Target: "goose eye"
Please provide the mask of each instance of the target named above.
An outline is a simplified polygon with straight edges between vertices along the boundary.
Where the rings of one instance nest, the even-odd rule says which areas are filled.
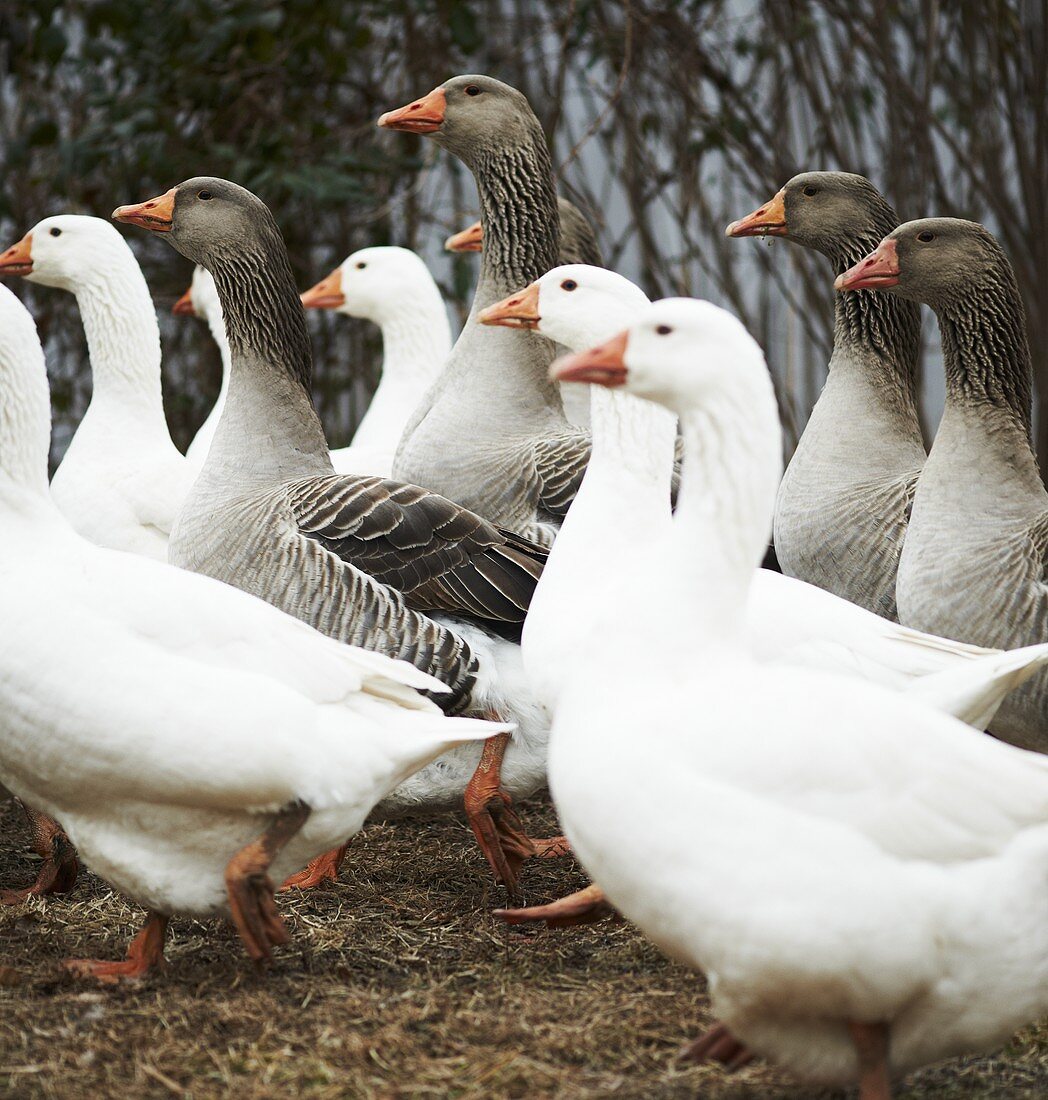
[[[481,94],[481,90],[478,86],[474,85],[470,85],[465,88],[465,93],[470,96],[476,96]]]
[[[917,236],[918,240],[925,243],[932,241],[935,235],[930,231],[926,230],[921,232]]]
[[[663,324],[660,324],[655,330],[657,334],[661,335],[665,335],[670,334],[673,330],[671,326]]]
[[[205,189],[198,192],[198,198],[205,201],[211,200],[213,196],[211,192]]]
[[[572,279],[567,279],[561,282],[561,287],[566,291],[574,291],[577,287],[577,282]]]
[[[58,237],[61,235],[62,231],[59,227],[53,227],[48,231],[52,237]]]
[[[360,270],[365,269],[367,265],[366,262],[361,261],[356,263],[355,267]]]
[[[819,192],[819,188],[813,185],[809,184],[803,188],[803,194],[807,196],[813,196]]]

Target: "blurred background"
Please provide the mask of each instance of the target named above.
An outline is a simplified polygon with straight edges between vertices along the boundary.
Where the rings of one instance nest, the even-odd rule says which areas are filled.
[[[301,288],[308,288],[356,248],[389,242],[420,250],[439,280],[456,323],[468,308],[478,260],[442,252],[444,236],[478,217],[472,178],[458,162],[422,138],[379,132],[374,120],[459,72],[488,72],[525,91],[549,135],[560,187],[595,222],[607,262],[653,296],[697,293],[735,310],[765,347],[773,368],[791,448],[823,383],[832,335],[832,285],[828,261],[783,242],[728,241],[723,227],[765,201],[797,170],[839,168],[868,175],[906,218],[936,214],[973,218],[990,225],[1010,255],[1026,299],[1037,380],[1037,450],[1048,469],[1048,38],[1045,0],[907,0],[288,0],[279,4],[253,0],[4,0],[0,5],[0,248],[13,243],[45,215],[69,211],[106,217],[115,205],[145,199],[194,174],[226,176],[255,191],[271,206],[286,238]],[[218,392],[219,360],[203,322],[169,315],[192,273],[188,263],[158,239],[127,232],[153,293],[162,325],[166,405],[176,443],[187,444]],[[312,313],[316,401],[334,446],[348,442],[376,380],[377,329],[343,317]],[[57,461],[91,394],[86,348],[74,300],[63,292],[10,280],[38,320],[52,379]],[[934,322],[925,321],[925,418],[933,431],[942,404]]]

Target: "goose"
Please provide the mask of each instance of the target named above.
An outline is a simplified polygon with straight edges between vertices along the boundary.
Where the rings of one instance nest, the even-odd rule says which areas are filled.
[[[1048,759],[994,740],[923,704],[854,679],[761,662],[751,655],[742,625],[748,592],[770,530],[781,466],[781,438],[774,393],[761,350],[735,318],[709,303],[673,299],[657,303],[633,326],[593,354],[574,355],[556,369],[560,378],[582,377],[660,402],[680,417],[686,465],[673,526],[640,584],[624,578],[618,605],[589,637],[587,661],[559,700],[548,754],[551,792],[571,847],[617,908],[668,954],[706,973],[720,1029],[691,1047],[695,1058],[721,1048],[725,1037],[810,1082],[839,1086],[859,1082],[861,1100],[886,1100],[894,1078],[938,1059],[998,1047],[1018,1028],[1048,1012]]]
[[[9,290],[0,285],[0,503],[5,535],[0,544],[0,596],[4,625],[0,648],[0,780],[23,801],[60,820],[89,867],[149,911],[145,924],[122,961],[72,960],[65,965],[76,975],[110,981],[139,977],[161,964],[168,920],[173,914],[230,916],[251,958],[261,963],[287,938],[267,875],[283,876],[358,830],[372,807],[401,781],[447,748],[506,729],[471,719],[449,718],[419,693],[444,687],[410,665],[338,643],[234,587],[148,559],[95,546],[70,527],[48,493],[49,399],[43,355],[31,317]]]
[[[21,275],[33,282],[64,289],[76,295],[87,338],[93,385],[91,401],[52,480],[51,491],[59,508],[81,534],[97,544],[165,560],[171,530],[195,473],[172,442],[162,405],[159,331],[148,288],[132,252],[115,227],[96,217],[60,215],[41,220],[22,240],[0,254],[0,275]]]
[[[568,200],[558,197],[557,204],[560,227],[558,266],[578,264],[600,267],[604,265],[593,227],[579,209]],[[568,386],[558,389],[565,415],[570,423],[584,429],[590,429],[590,400],[582,387]],[[465,229],[447,238],[444,248],[453,252],[481,252],[483,247],[482,223],[478,221]]]
[[[268,208],[254,194],[224,179],[199,177],[181,183],[158,198],[115,210],[114,219],[154,230],[190,260],[206,265],[218,287],[231,347],[231,376],[226,404],[208,458],[171,536],[170,561],[249,591],[333,637],[412,662],[452,689],[438,700],[445,712],[486,716],[511,714],[517,730],[450,754],[416,780],[393,812],[431,812],[464,800],[471,827],[498,880],[515,896],[519,866],[526,856],[547,852],[524,835],[510,800],[531,794],[544,783],[548,715],[528,687],[516,639],[545,556],[544,549],[423,488],[376,477],[335,475],[309,392],[312,364],[304,314],[281,235]],[[305,886],[334,875],[343,853],[340,849],[293,884]]]
[[[896,621],[895,579],[916,483],[926,456],[917,410],[920,310],[915,303],[863,293],[835,296],[834,342],[826,382],[784,475],[776,505],[773,543],[783,571]],[[824,254],[839,274],[867,253],[900,222],[896,212],[866,177],[842,172],[808,172],[793,176],[769,202],[726,228],[728,237],[767,235],[781,237]]]
[[[394,462],[394,477],[428,487],[496,522],[549,546],[579,484],[589,455],[589,435],[567,422],[558,392],[547,376],[553,346],[531,332],[488,328],[477,324],[478,311],[556,266],[560,232],[549,155],[542,130],[526,98],[517,90],[488,76],[459,76],[445,82],[419,101],[382,115],[378,124],[384,128],[428,135],[463,161],[474,173],[479,193],[484,237],[481,271],[471,313],[441,375],[408,422]]]
[[[334,309],[341,313],[370,320],[381,328],[384,352],[380,382],[349,447],[331,451],[331,460],[336,472],[390,477],[394,455],[406,422],[442,368],[451,348],[450,326],[440,290],[422,259],[409,249],[387,246],[363,248],[351,254],[329,275],[301,296],[306,309]]]
[[[930,305],[939,322],[946,376],[946,397],[943,417],[917,487],[897,581],[900,618],[908,624],[984,645],[1013,646],[1048,641],[1048,591],[1045,564],[1048,541],[1048,499],[1030,442],[1032,371],[1023,304],[1012,267],[995,238],[980,224],[956,219],[936,218],[908,222],[889,233],[872,254],[838,277],[837,290],[873,290],[876,295]],[[994,733],[1017,745],[1048,752],[1048,675],[1041,675],[1006,700],[994,722]]]
[[[632,397],[620,389],[596,385],[592,389],[593,457],[538,584],[523,630],[523,658],[534,687],[551,708],[585,646],[586,637],[619,585],[608,582],[632,571],[653,543],[671,531],[670,488],[677,431],[673,415],[655,404]],[[1047,663],[1048,647],[1035,646],[1005,653],[962,644],[902,627],[816,586],[761,568],[754,578],[746,611],[746,636],[752,651],[764,661],[781,661],[858,676],[914,695],[982,729],[990,722],[1005,695]],[[481,323],[532,328],[577,352],[589,348],[618,331],[622,323],[642,316],[650,304],[643,292],[623,276],[602,268],[573,265],[553,269],[526,289],[480,312]],[[601,571],[590,568],[599,555]]]
[[[202,266],[196,264],[189,289],[173,304],[172,311],[176,316],[195,316],[203,318],[220,353],[222,368],[222,376],[219,393],[214,405],[204,422],[198,430],[186,452],[186,459],[198,474],[205,461],[223,409],[228,390],[230,354],[220,302],[213,278]]]

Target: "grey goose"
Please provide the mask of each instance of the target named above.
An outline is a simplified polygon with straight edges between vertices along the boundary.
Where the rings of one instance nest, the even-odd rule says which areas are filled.
[[[782,480],[775,508],[774,545],[781,570],[897,622],[895,580],[913,495],[926,454],[917,411],[920,310],[916,303],[865,293],[836,295],[834,337],[827,379]],[[731,237],[766,235],[782,237],[827,256],[838,275],[867,253],[900,222],[894,210],[867,178],[845,172],[807,172],[794,176],[770,201],[726,229]]]
[[[231,353],[229,392],[207,459],[173,532],[169,555],[174,564],[218,578],[254,594],[338,640],[408,661],[442,681],[451,690],[434,699],[448,714],[510,714],[518,727],[512,745],[505,733],[485,743],[480,763],[467,745],[431,766],[445,794],[456,786],[454,766],[467,767],[457,794],[465,793],[470,823],[497,876],[514,893],[518,865],[532,849],[500,784],[500,764],[518,760],[523,794],[541,785],[546,716],[518,684],[510,700],[502,680],[516,675],[520,649],[495,635],[518,636],[546,551],[427,489],[378,477],[335,474],[310,394],[312,360],[303,310],[281,234],[266,204],[244,188],[223,179],[198,176],[157,198],[114,211],[115,220],[150,228],[213,275],[221,302]],[[404,795],[408,806],[386,802],[393,811],[408,809],[420,790],[417,778]]]
[[[485,307],[535,280],[558,263],[560,230],[549,153],[542,130],[526,98],[518,90],[490,77],[478,75],[453,77],[420,100],[380,117],[380,127],[427,135],[461,159],[474,173],[479,193],[484,244],[479,281],[469,317],[441,375],[408,423],[393,465],[394,477],[429,487],[494,521],[549,545],[578,488],[589,456],[589,436],[566,419],[558,389],[547,376],[554,345],[535,332],[481,326],[476,316]]]
[[[949,217],[906,222],[888,235],[873,253],[837,278],[839,290],[867,289],[930,306],[939,320],[946,380],[946,399],[943,417],[919,480],[898,573],[897,590],[900,619],[904,624],[975,644],[1007,648],[1048,641],[1048,498],[1030,442],[1032,369],[1022,301],[1011,264],[995,238],[982,225]],[[995,734],[1023,747],[1048,751],[1048,676],[1042,673],[1007,697],[991,725]]]

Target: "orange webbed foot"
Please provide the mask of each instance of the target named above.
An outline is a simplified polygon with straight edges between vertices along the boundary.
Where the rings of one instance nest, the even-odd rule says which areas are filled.
[[[60,965],[70,976],[81,979],[92,979],[113,984],[127,980],[137,980],[164,966],[163,952],[169,918],[159,913],[151,912],[141,930],[129,946],[125,960],[66,959]]]
[[[305,870],[288,877],[280,888],[282,892],[292,889],[311,889],[323,883],[338,881],[340,868],[348,848],[348,843],[323,854],[310,861]]]

